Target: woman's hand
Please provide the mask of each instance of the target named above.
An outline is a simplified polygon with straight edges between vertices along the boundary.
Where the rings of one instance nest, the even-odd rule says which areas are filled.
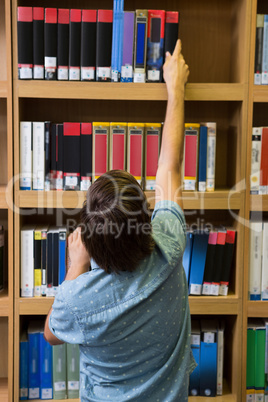
[[[81,228],[78,227],[68,238],[68,252],[70,260],[70,266],[66,276],[66,280],[71,280],[76,278],[80,275],[88,271],[90,264],[90,257],[82,241],[81,236]]]

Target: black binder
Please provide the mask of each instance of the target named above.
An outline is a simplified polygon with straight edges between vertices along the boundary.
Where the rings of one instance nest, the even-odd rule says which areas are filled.
[[[81,174],[80,191],[87,191],[92,181],[92,123],[81,123],[81,135],[80,139],[81,147],[81,168],[80,170]]]
[[[63,136],[64,148],[63,169],[64,173],[63,180],[63,184],[64,190],[80,190],[80,123],[63,123]]]
[[[50,80],[56,80],[57,76],[57,8],[46,8],[45,11],[44,37],[45,69],[45,79]]]
[[[32,79],[33,55],[33,26],[32,11],[32,7],[18,7],[17,31],[18,47],[18,79]]]
[[[33,7],[33,79],[44,79],[44,7]]]
[[[80,70],[81,48],[81,10],[77,9],[70,9],[70,21],[69,44],[69,80],[80,80]]]
[[[97,28],[96,51],[96,66],[97,70],[96,81],[111,81],[111,62],[112,40],[113,10],[98,10],[97,19]]]
[[[58,80],[68,80],[69,74],[69,17],[69,9],[58,9],[58,25],[57,30],[58,34],[57,51],[57,55],[58,67],[57,76]]]
[[[170,54],[172,54],[175,48],[176,43],[178,39],[179,27],[179,12],[172,12],[168,11],[166,12],[165,31],[165,39],[164,52],[170,52]]]
[[[91,80],[95,80],[96,60],[96,28],[97,10],[82,10],[81,38],[81,80],[85,80],[89,81]]]

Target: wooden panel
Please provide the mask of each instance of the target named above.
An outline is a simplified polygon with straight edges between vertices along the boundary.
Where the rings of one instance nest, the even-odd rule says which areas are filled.
[[[0,317],[7,317],[9,314],[9,302],[8,293],[6,289],[0,293]]]
[[[267,318],[268,316],[268,301],[248,301],[247,304],[247,316],[250,317],[254,317]]]
[[[7,82],[5,81],[0,81],[0,98],[6,98],[7,96],[8,91],[7,86]]]
[[[0,371],[0,378],[7,378],[8,376],[8,326],[8,322],[7,318],[0,318],[0,354],[1,358]],[[1,402],[3,401],[0,398]]]
[[[6,378],[0,378],[0,398],[1,402],[8,402],[8,379]]]
[[[0,209],[5,209],[9,206],[7,206],[6,195],[6,186],[1,186],[0,184]]]
[[[5,12],[5,2],[6,1],[2,0],[0,2],[0,61],[1,59],[0,66],[0,74],[1,80],[6,81],[7,79],[7,66],[6,59],[7,61],[6,54],[6,33]]]

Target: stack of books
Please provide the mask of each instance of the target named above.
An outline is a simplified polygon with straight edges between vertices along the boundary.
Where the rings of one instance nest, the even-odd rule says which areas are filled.
[[[67,399],[79,398],[79,366],[80,360],[79,345],[64,344],[51,347],[44,339],[44,322],[35,321],[30,323],[28,327],[28,331],[22,332],[20,343],[20,400],[37,399]]]
[[[191,334],[191,347],[197,366],[190,376],[189,387],[189,395],[194,396],[199,396],[214,397],[217,395],[222,395],[223,389],[223,373],[224,351],[224,322],[218,322],[215,320],[209,319],[207,320],[203,319],[200,321],[192,319]]]
[[[268,157],[267,159],[268,151],[268,127],[253,127],[252,132],[252,148],[251,165],[250,188],[250,194],[268,194]]]
[[[173,52],[178,37],[179,23],[179,11],[149,10],[124,11],[124,0],[114,0],[114,10],[93,10],[45,8],[41,7],[18,7],[18,73],[19,79],[28,79],[101,81],[142,82],[162,82],[162,69],[165,51]]]
[[[229,283],[233,259],[236,234],[236,230],[223,228],[213,230],[201,229],[191,230],[187,232],[186,241],[186,248],[183,257],[183,263],[189,288],[189,295],[203,295],[224,296],[228,295]]]
[[[268,321],[259,319],[250,319],[248,323],[247,336],[247,366],[246,383],[247,401],[265,401],[268,394]]]
[[[250,250],[249,275],[249,299],[254,301],[255,300],[268,300],[268,222],[256,221],[257,222],[250,221],[250,245],[249,243]]]

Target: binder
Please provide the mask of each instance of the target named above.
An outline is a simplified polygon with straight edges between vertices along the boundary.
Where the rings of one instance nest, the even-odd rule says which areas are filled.
[[[66,344],[60,344],[62,345],[57,345],[52,347],[53,362],[53,398],[56,399],[66,399],[67,395],[66,376]]]
[[[148,10],[142,10],[138,9],[140,10],[136,10],[135,25],[134,51],[134,82],[138,82],[143,83],[145,82],[146,65],[147,45],[147,34],[148,14]]]
[[[22,227],[21,234],[21,297],[33,297],[34,293],[34,258],[33,260],[34,252],[34,233],[35,227],[30,225]]]
[[[46,264],[47,262],[46,269],[46,282],[47,287],[46,291],[46,295],[51,297],[54,296],[53,287],[53,228],[49,229],[47,232],[47,240],[46,247],[47,255]]]
[[[203,230],[195,230],[194,233],[192,254],[191,261],[191,267],[189,281],[189,293],[192,295],[201,295],[202,286],[205,266],[206,257],[208,244],[209,233],[207,229]]]
[[[57,124],[56,127],[56,190],[63,190],[63,174],[64,154],[63,131],[63,124]]]
[[[96,57],[96,71],[97,69],[96,80],[99,81],[111,81],[111,59],[112,37],[113,10],[98,10],[97,15],[97,22]]]
[[[44,191],[45,171],[45,126],[44,122],[32,122],[33,134],[33,190],[40,190]]]
[[[141,186],[143,185],[142,181],[144,169],[144,160],[143,156],[144,152],[144,131],[145,127],[144,123],[128,123],[128,136],[127,145],[128,149],[127,158],[127,169],[130,174],[132,174]]]
[[[70,9],[70,26],[69,39],[70,37],[69,44],[69,80],[80,80],[80,72],[81,50],[81,9]]]
[[[20,190],[32,190],[32,123],[30,122],[21,121],[20,124]]]
[[[44,79],[44,7],[33,7],[33,79]]]
[[[99,177],[103,174],[108,171],[109,161],[109,141],[110,123],[102,122],[93,122],[93,166],[92,181],[94,182]]]
[[[164,56],[163,58],[164,46],[165,20],[165,10],[148,10],[148,20],[147,43],[147,82],[162,82],[162,71]]]
[[[216,338],[217,330],[217,324],[215,320],[201,320],[201,326],[202,338],[200,350],[200,396],[208,396],[212,397],[216,396],[217,376],[217,342]]]
[[[59,229],[57,228],[53,228],[49,230],[52,232],[52,288],[53,296],[56,296],[57,291],[59,284]]]
[[[214,264],[211,287],[211,295],[215,296],[219,296],[220,284],[222,275],[223,267],[223,260],[225,251],[226,235],[226,231],[227,230],[223,229],[222,230],[218,230],[217,237],[217,241],[215,249]]]
[[[211,295],[211,286],[213,278],[213,272],[215,265],[215,256],[217,240],[217,232],[215,231],[210,231],[209,235],[207,252],[205,266],[203,282],[202,289],[202,295]]]
[[[198,191],[203,192],[207,191],[206,190],[206,185],[207,155],[207,127],[205,126],[200,126],[199,140],[199,144],[198,169]]]
[[[224,332],[225,326],[223,321],[221,321],[218,326],[217,335],[217,395],[222,395],[223,393],[223,376],[224,356]]]
[[[262,66],[261,83],[267,85],[268,83],[268,15],[264,15],[264,22],[263,39],[262,58]]]
[[[260,179],[261,159],[261,155],[262,145],[261,141],[262,135],[262,127],[253,127],[252,130],[252,140],[251,161],[251,166],[250,187],[250,193],[253,194],[259,194],[260,188]]]
[[[97,14],[97,10],[82,10],[81,38],[81,80],[91,81],[95,81],[96,59],[96,28]]]
[[[3,290],[4,286],[4,229],[2,225],[0,225],[0,291]]]
[[[58,265],[59,269],[59,285],[65,280],[66,272],[66,247],[67,233],[66,228],[62,227],[60,228],[59,229],[59,261]]]
[[[263,222],[263,229],[262,236],[263,240],[262,251],[262,265],[261,284],[261,299],[264,300],[268,300],[268,222]]]
[[[124,13],[124,19],[123,42],[122,62],[121,73],[121,82],[133,82],[133,58],[134,36],[134,27],[135,13],[126,11]]]
[[[261,160],[260,185],[260,189],[259,193],[262,194],[268,194],[268,157],[267,159],[268,151],[268,127],[263,127],[262,130],[262,138],[261,143],[262,141],[261,150]],[[268,42],[267,45],[268,47]]]
[[[45,191],[49,191],[50,189],[50,171],[51,153],[50,149],[51,145],[51,123],[48,121],[46,121],[45,124],[45,181],[44,188],[45,186]]]
[[[249,277],[249,300],[261,300],[261,278],[262,256],[262,222],[250,222],[250,254]]]
[[[42,278],[41,283],[41,296],[46,296],[47,290],[47,236],[48,226],[47,226],[41,229],[41,274]]]
[[[220,285],[219,294],[224,296],[228,296],[228,291],[230,275],[232,264],[234,252],[234,249],[236,233],[235,230],[227,230],[226,236],[226,240],[225,244],[223,262],[222,267],[222,271]]]
[[[34,260],[34,296],[41,296],[41,285],[42,281],[41,260],[41,239],[42,241],[41,228],[37,226],[34,232],[34,256],[33,254]]]
[[[20,338],[19,363],[19,374],[20,372],[19,381],[19,399],[22,400],[28,400],[28,392],[29,384],[28,386],[29,368],[29,346],[26,332],[23,332]]]
[[[126,170],[127,142],[127,123],[110,123],[110,159],[109,170]]]
[[[184,149],[184,153],[183,170],[184,174],[183,178],[184,190],[196,190],[197,175],[198,161],[198,141],[200,125],[198,124],[185,124],[185,132]]]
[[[67,344],[67,391],[68,399],[72,399],[79,398],[79,374],[80,356],[79,345],[75,344]]]
[[[256,357],[255,359],[256,350],[255,346],[256,340],[256,332],[254,326],[252,326],[250,320],[248,324],[247,335],[247,357],[246,376],[247,400],[255,400],[255,371]]]
[[[45,79],[50,80],[56,80],[57,74],[57,8],[46,8],[45,11],[44,37],[44,53],[45,59],[44,57],[45,63]]]
[[[193,242],[193,233],[192,231],[188,231],[186,235],[186,245],[185,250],[183,256],[183,261],[182,259],[183,266],[185,271],[187,284],[189,283],[189,279],[191,263],[192,252]]]
[[[56,189],[57,169],[57,125],[53,123],[51,126],[51,149],[50,153],[51,157],[50,164],[50,190],[54,190]]]
[[[156,179],[156,175],[158,166],[158,160],[160,151],[161,143],[161,123],[145,123],[145,165],[144,163],[145,169],[145,190],[155,190]]]
[[[29,387],[29,399],[40,399],[40,361],[39,352],[40,346],[39,333],[43,328],[44,324],[39,321],[31,321],[28,328],[29,352],[29,375],[28,379]]]
[[[40,346],[39,355],[40,361],[39,359],[40,365],[40,396],[42,400],[52,399],[53,395],[52,371],[52,347],[49,343],[45,341],[43,331],[39,333],[39,340]]]
[[[120,79],[119,75],[118,66],[119,46],[120,46],[119,41],[120,43],[119,34],[119,27],[120,9],[119,11],[120,4],[120,0],[113,0],[113,16],[112,37],[112,41],[111,62],[111,81],[116,82],[118,82],[118,78]]]
[[[92,182],[92,123],[81,123],[81,138],[80,136],[81,142],[81,166],[80,170],[81,172],[80,191],[87,191],[90,186]]]
[[[200,325],[199,321],[195,320],[191,320],[191,348],[193,356],[197,364],[197,366],[191,374],[189,380],[189,395],[194,396],[200,395],[200,354],[201,334]]]
[[[165,37],[164,44],[164,55],[168,52],[172,55],[177,41],[178,40],[179,28],[179,12],[175,11],[166,11],[165,18],[165,32],[164,39]]]
[[[206,190],[209,191],[214,191],[215,189],[215,181],[216,159],[216,127],[217,127],[215,122],[208,122],[206,123],[201,123],[201,125],[203,125],[207,127],[207,186]]]
[[[69,74],[69,36],[70,14],[70,9],[58,9],[58,19],[57,32],[58,36],[57,47],[57,63],[58,61],[57,78],[59,80],[68,80]]]
[[[33,24],[32,7],[18,7],[17,22],[17,29],[18,51],[18,79],[32,79],[33,75],[32,73],[33,65]]]
[[[263,41],[264,21],[264,14],[257,14],[256,29],[255,53],[255,57],[254,76],[254,84],[257,85],[261,85],[262,77],[262,59]]]
[[[63,123],[63,133],[64,151],[64,155],[63,172],[64,170],[63,184],[64,190],[80,190],[80,123]]]
[[[256,361],[255,366],[255,399],[258,401],[264,401],[265,389],[266,382],[265,367],[265,345],[266,337],[265,326],[263,322],[259,322],[256,327],[255,344],[256,351],[255,352],[255,357]]]

